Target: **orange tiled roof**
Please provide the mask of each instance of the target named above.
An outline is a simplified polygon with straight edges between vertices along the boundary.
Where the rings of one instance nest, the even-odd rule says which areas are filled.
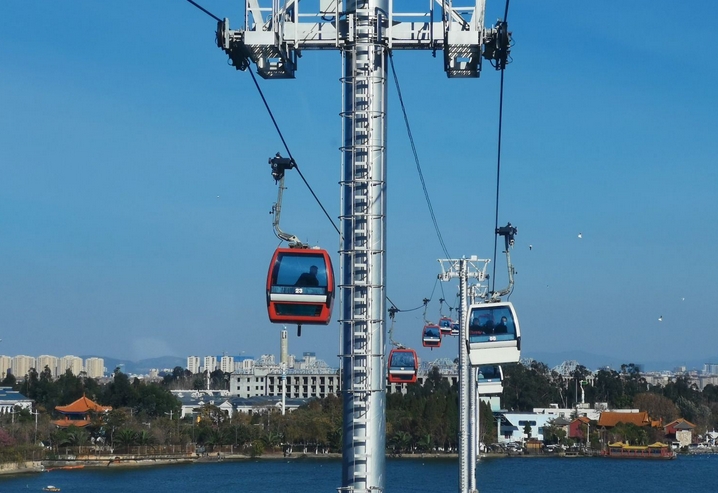
[[[62,419],[56,420],[51,422],[59,427],[64,428],[72,426],[77,426],[75,427],[82,428],[87,426],[92,422],[89,420],[77,420]]]
[[[673,428],[675,429],[677,425],[683,424],[687,425],[688,428],[694,428],[697,426],[692,423],[688,421],[683,418],[679,418],[664,426],[664,428],[668,429],[669,428]],[[687,429],[685,425],[681,428]]]
[[[575,418],[574,421],[579,421],[585,424],[586,424],[590,423],[590,419],[588,417],[584,416],[582,416]]]
[[[614,427],[620,422],[627,424],[631,423],[639,427],[652,425],[647,412],[632,413],[616,412],[605,411],[601,413],[600,417],[598,421],[598,426],[603,427]]]
[[[102,412],[111,411],[113,407],[107,406],[102,406],[89,399],[84,394],[81,398],[65,406],[56,406],[56,410],[61,413],[85,413],[89,411]]]

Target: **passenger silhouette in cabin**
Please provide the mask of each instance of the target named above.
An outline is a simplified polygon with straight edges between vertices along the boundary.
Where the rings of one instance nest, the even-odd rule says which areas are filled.
[[[317,278],[318,266],[311,266],[309,272],[302,273],[299,277],[294,286],[314,287],[319,286],[319,282]]]
[[[475,336],[483,334],[482,328],[480,325],[480,320],[477,316],[471,320],[471,322],[469,326],[469,335],[471,336]]]
[[[503,316],[501,319],[500,323],[495,326],[494,331],[495,334],[505,334],[508,332],[507,323],[507,317]]]

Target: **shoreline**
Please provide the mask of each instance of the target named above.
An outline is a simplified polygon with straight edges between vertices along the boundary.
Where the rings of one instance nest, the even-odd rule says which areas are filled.
[[[90,457],[36,461],[0,464],[0,476],[48,472],[64,470],[153,467],[202,463],[237,462],[251,460],[283,460],[290,461],[313,460],[342,460],[342,454],[338,453],[309,454],[301,453],[295,453],[285,456],[281,451],[254,456],[243,454],[211,454],[199,456],[191,455],[163,456],[159,457],[145,456],[128,456],[116,455],[112,457]],[[522,454],[486,453],[480,455],[480,460],[488,459],[561,458],[573,459],[578,458],[593,458],[601,456],[593,455],[568,456],[557,454]],[[458,460],[458,453],[424,453],[420,454],[385,455],[387,459],[406,460]]]

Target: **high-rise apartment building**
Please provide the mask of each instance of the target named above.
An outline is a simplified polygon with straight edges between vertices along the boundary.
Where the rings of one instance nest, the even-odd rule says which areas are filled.
[[[217,357],[215,356],[205,356],[204,359],[204,367],[203,365],[204,370],[210,373],[216,370],[217,368]]]
[[[221,357],[220,364],[220,370],[223,372],[228,373],[232,373],[234,370],[234,357],[225,355]]]
[[[188,356],[187,359],[187,370],[189,370],[192,374],[196,374],[200,372],[200,358],[197,356]]]
[[[9,369],[11,373],[12,363],[12,359],[10,356],[2,355],[0,358],[0,376],[3,380],[6,377]]]
[[[242,372],[243,371],[247,371],[251,370],[254,366],[255,363],[253,359],[244,359],[240,361],[235,361],[234,366],[234,371]]]
[[[57,357],[49,355],[42,355],[37,358],[37,365],[36,370],[41,374],[44,370],[46,366],[50,371],[53,377],[57,377],[59,375],[58,370],[58,366],[59,360]]]
[[[68,369],[72,372],[73,376],[74,375],[78,377],[83,370],[83,360],[76,356],[71,355],[67,355],[60,358],[58,364],[58,374],[61,375],[65,374]]]
[[[93,357],[85,359],[85,370],[88,377],[93,378],[98,378],[103,377],[105,372],[104,363],[104,358]]]
[[[29,372],[31,368],[35,368],[36,363],[36,359],[34,357],[23,355],[17,355],[12,360],[12,372],[14,376],[18,379],[24,379]]]

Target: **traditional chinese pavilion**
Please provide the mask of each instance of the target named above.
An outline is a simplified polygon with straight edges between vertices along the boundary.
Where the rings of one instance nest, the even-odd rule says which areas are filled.
[[[85,427],[91,423],[90,417],[90,413],[105,413],[112,410],[112,407],[100,405],[83,395],[81,398],[65,406],[56,406],[55,410],[62,414],[64,418],[52,422],[60,427],[70,427],[68,426]]]

